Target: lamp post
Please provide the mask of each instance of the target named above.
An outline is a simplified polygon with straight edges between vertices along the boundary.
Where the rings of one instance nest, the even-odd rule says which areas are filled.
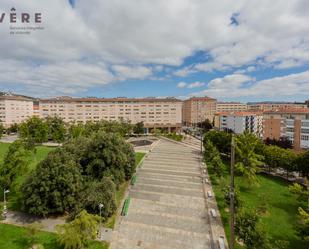
[[[104,206],[102,203],[99,203],[99,211],[100,215],[99,228],[99,238],[100,240],[102,236],[101,229],[101,211]]]
[[[10,191],[4,188],[4,192],[3,190],[4,196],[4,201],[3,214],[3,218],[6,218],[7,211],[6,198],[6,194],[10,192]]]

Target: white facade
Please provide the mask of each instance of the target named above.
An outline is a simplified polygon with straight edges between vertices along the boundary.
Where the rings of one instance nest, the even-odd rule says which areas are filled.
[[[22,97],[16,96],[1,96],[0,99],[0,122],[5,126],[3,127],[8,127],[15,123],[19,124],[21,123],[33,115],[33,100]]]
[[[227,113],[225,114],[219,114],[219,126],[220,130],[224,130],[229,129],[233,131],[233,132],[237,134],[241,134],[245,132],[246,131],[256,134],[258,137],[262,137],[263,118],[262,115],[258,114],[249,113],[245,114],[246,113]]]
[[[70,98],[60,98],[56,99],[40,100],[40,114],[42,118],[50,116],[58,116],[64,119],[65,122],[81,122],[105,120],[112,121],[116,121],[121,119],[133,123],[144,122],[145,127],[176,128],[174,127],[180,128],[182,120],[182,101],[172,98],[160,99],[152,98],[138,99],[116,98],[110,99],[88,98],[82,98],[78,99]]]

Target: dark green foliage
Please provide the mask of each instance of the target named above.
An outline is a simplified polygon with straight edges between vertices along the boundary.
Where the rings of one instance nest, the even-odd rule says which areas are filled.
[[[291,141],[288,137],[281,137],[278,139],[272,139],[268,138],[264,141],[266,145],[273,145],[286,149],[290,149],[294,146],[293,145]]]
[[[100,132],[93,134],[88,143],[83,146],[82,151],[79,151],[82,155],[79,162],[83,170],[83,174],[91,177],[97,180],[101,180],[103,176],[111,177],[117,186],[126,180],[129,180],[135,171],[135,159],[133,147],[129,144],[120,136],[116,134]]]
[[[83,191],[81,195],[81,200],[83,208],[87,210],[89,213],[96,214],[99,212],[98,203],[103,203],[104,205],[102,209],[101,216],[105,218],[111,216],[115,212],[116,208],[116,201],[115,199],[116,189],[115,185],[111,179],[105,177],[100,181],[87,182]]]
[[[17,123],[12,124],[10,127],[9,126],[6,130],[6,132],[7,134],[16,133],[18,132],[19,127]]]
[[[236,187],[234,190],[234,203],[235,211],[237,212],[238,209],[242,207],[242,200],[240,198],[240,193],[238,188]],[[224,193],[224,199],[227,206],[231,205],[230,204],[230,187],[229,185],[225,185],[225,186],[222,190]]]
[[[297,171],[301,172],[303,176],[308,178],[309,176],[309,151],[307,151],[300,154],[295,161],[295,166],[297,170]]]
[[[7,152],[6,152],[2,165],[0,165],[0,185],[5,188],[10,188],[15,179],[20,175],[21,175],[27,171],[28,162],[27,157],[28,155],[29,157],[30,152],[25,146],[25,145],[22,141],[18,140],[10,144],[10,145]]]
[[[3,136],[4,128],[3,124],[1,123],[1,119],[0,122],[0,138]]]
[[[220,156],[220,154],[218,150],[213,144],[210,140],[206,139],[208,140],[204,140],[204,149],[205,147],[204,154],[204,158],[208,166],[209,167],[213,169],[217,176],[221,176],[223,172],[224,168],[224,165]]]
[[[20,137],[24,139],[30,139],[38,143],[46,142],[48,139],[48,127],[46,123],[44,120],[37,117],[33,116],[21,124],[19,128]]]
[[[143,122],[139,122],[135,124],[133,128],[133,132],[136,134],[144,134],[144,124]]]
[[[248,249],[270,249],[269,243],[266,232],[259,222],[259,218],[257,213],[255,211],[241,210],[237,213],[235,227],[235,232],[239,239],[242,240]]]
[[[231,139],[231,134],[223,131],[218,131],[212,130],[208,132],[207,132],[204,137],[204,140],[208,140],[211,141],[214,146],[218,149],[220,153],[230,153]]]
[[[44,216],[48,214],[62,214],[67,211],[69,211],[74,207],[76,203],[80,201],[79,195],[83,186],[83,180],[81,175],[79,166],[70,155],[66,154],[60,149],[50,152],[46,159],[39,163],[36,169],[26,180],[22,187],[23,201],[23,208],[26,212],[37,215]]]
[[[54,117],[50,117],[46,118],[46,121],[45,121],[48,127],[48,139],[51,140],[58,142],[62,142],[64,141],[66,132],[65,125],[64,121],[60,118],[55,116]]]
[[[209,119],[207,119],[202,122],[197,123],[197,127],[201,128],[203,132],[204,133],[205,133],[212,129],[213,128],[213,124],[211,123]]]
[[[176,132],[172,132],[174,133],[170,133],[164,134],[162,135],[170,139],[177,141],[179,141],[179,142],[183,140],[183,135],[179,134],[176,133]]]

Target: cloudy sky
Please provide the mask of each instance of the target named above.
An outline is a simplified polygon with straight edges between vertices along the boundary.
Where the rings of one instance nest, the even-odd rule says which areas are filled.
[[[183,98],[208,95],[223,100],[253,101],[268,100],[302,101],[309,98],[309,0],[303,0],[158,0],[26,0],[0,0],[0,13],[9,14],[12,7],[16,8],[17,18],[19,22],[21,12],[42,12],[42,30],[33,32],[29,35],[10,35],[10,22],[6,15],[0,26],[0,90],[9,91],[42,97],[62,95],[81,96],[114,97],[172,96]],[[35,26],[32,24],[18,24],[12,26]]]

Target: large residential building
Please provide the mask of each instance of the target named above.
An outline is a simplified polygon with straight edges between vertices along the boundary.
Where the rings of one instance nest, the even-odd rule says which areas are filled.
[[[284,109],[289,108],[298,109],[302,109],[307,107],[306,104],[302,103],[297,103],[279,102],[257,102],[255,103],[248,103],[248,110],[253,111],[274,111],[278,109]]]
[[[309,100],[306,100],[305,103],[309,109]]]
[[[19,124],[33,115],[33,99],[28,98],[20,96],[8,95],[2,95],[4,96],[0,96],[0,121],[6,128],[11,126],[11,125],[15,123]]]
[[[206,97],[193,97],[189,99],[184,101],[183,106],[183,110],[182,114],[183,118],[183,124],[186,126],[193,126],[199,123],[208,119],[212,122],[213,119],[216,112],[216,106],[217,100],[212,98]]]
[[[248,109],[248,108],[247,104],[238,102],[217,102],[216,107],[216,111],[217,113],[224,112],[234,112],[247,111]]]
[[[40,113],[43,118],[50,116],[58,116],[64,119],[65,122],[81,122],[105,120],[112,121],[122,120],[129,121],[134,124],[142,121],[149,132],[150,131],[156,128],[164,129],[168,131],[176,131],[180,130],[182,121],[182,101],[174,98],[82,98],[61,97],[57,98],[40,100]]]
[[[305,149],[309,149],[309,108],[298,109],[281,109],[273,111],[264,112],[263,131],[263,139],[270,138],[278,139],[281,137],[288,137],[292,141],[293,145],[296,150]]]
[[[260,112],[251,112],[246,111],[242,112],[225,112],[217,113],[215,116],[215,127],[220,129],[221,130],[230,130],[237,134],[241,134],[247,131],[252,133],[259,137],[262,137],[263,133],[263,114]]]

